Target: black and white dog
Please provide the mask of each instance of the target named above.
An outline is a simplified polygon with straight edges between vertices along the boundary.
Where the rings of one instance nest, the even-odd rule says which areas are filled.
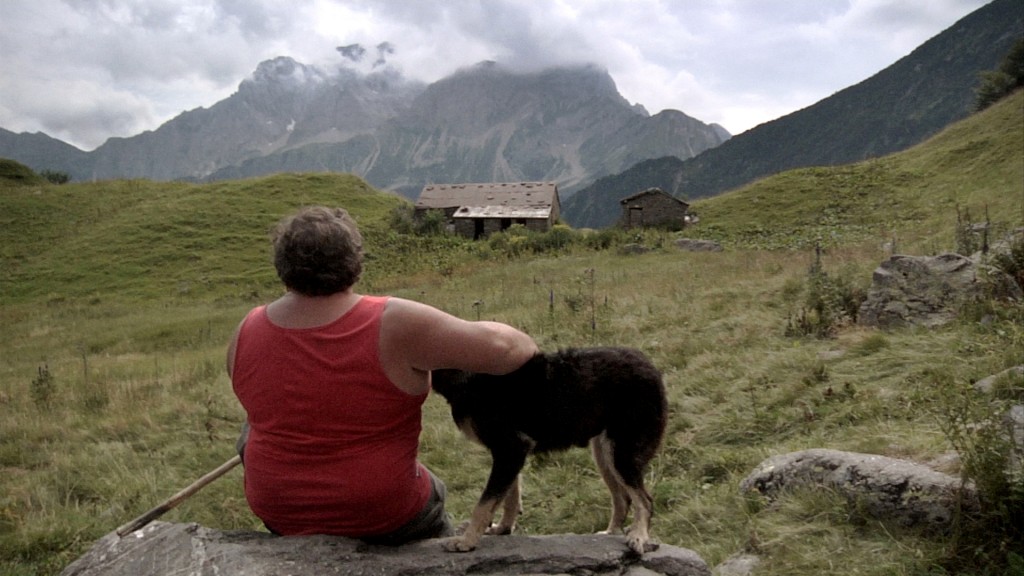
[[[432,387],[449,402],[454,421],[467,437],[484,445],[492,454],[492,466],[488,481],[463,534],[444,541],[448,551],[469,551],[475,548],[483,534],[509,534],[513,530],[521,505],[519,474],[530,452],[549,452],[590,445],[595,462],[612,495],[612,514],[606,533],[621,534],[631,503],[634,509],[634,522],[627,535],[628,546],[639,554],[657,547],[649,539],[653,500],[644,485],[643,471],[660,446],[667,420],[667,402],[661,374],[644,354],[631,348],[605,347],[564,350],[538,354],[516,371],[499,376],[451,370],[433,370]],[[490,526],[498,507],[504,504],[500,524]]]

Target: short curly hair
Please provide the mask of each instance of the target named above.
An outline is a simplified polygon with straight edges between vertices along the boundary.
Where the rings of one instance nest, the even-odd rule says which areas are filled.
[[[345,209],[320,206],[308,206],[281,220],[273,233],[274,263],[278,276],[288,289],[307,296],[324,296],[344,291],[356,283],[362,273],[362,237],[355,222]]]

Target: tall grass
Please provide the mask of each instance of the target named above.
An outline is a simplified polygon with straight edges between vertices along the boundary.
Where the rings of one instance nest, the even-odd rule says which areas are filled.
[[[995,226],[1007,229],[1024,223],[1024,183],[1019,160],[1002,157],[1022,136],[1000,132],[1007,118],[1021,126],[1021,94],[916,150],[855,166],[788,173],[700,204],[703,225],[684,233],[718,237],[728,249],[720,253],[688,253],[673,249],[669,232],[647,232],[622,240],[583,236],[553,251],[539,238],[518,254],[448,237],[401,236],[385,226],[399,198],[366,190],[354,177],[295,175],[203,186],[138,182],[0,187],[0,326],[0,574],[55,574],[99,537],[163,500],[230,457],[242,415],[224,371],[224,348],[238,321],[251,306],[280,292],[269,265],[266,231],[278,217],[304,203],[346,204],[364,227],[369,255],[362,290],[414,298],[467,318],[503,320],[531,332],[543,348],[607,344],[640,347],[664,371],[671,414],[666,441],[647,474],[656,503],[653,533],[663,542],[695,549],[713,566],[741,550],[763,556],[758,574],[928,574],[951,570],[964,542],[853,517],[839,497],[821,492],[798,493],[769,507],[738,493],[739,481],[767,455],[820,446],[926,461],[941,459],[956,448],[944,428],[950,396],[936,393],[936,374],[959,387],[1024,361],[1020,306],[993,305],[997,313],[936,329],[882,332],[845,323],[826,335],[787,335],[787,322],[805,299],[811,265],[864,285],[895,239],[908,251],[924,253],[955,248],[955,205],[989,208]],[[608,495],[584,450],[531,460],[525,471],[523,533],[593,532],[607,524]],[[443,401],[432,396],[425,408],[421,456],[448,484],[452,514],[466,518],[490,470],[488,454],[458,435]],[[228,529],[262,529],[243,501],[240,470],[233,471],[167,514],[164,519]],[[620,241],[640,242],[653,250],[631,256],[607,249]]]
[[[394,291],[463,315],[508,321],[532,332],[544,348],[617,343],[644,349],[665,373],[671,408],[669,437],[648,473],[657,504],[655,533],[662,541],[695,549],[713,564],[746,547],[769,556],[769,573],[820,573],[832,563],[855,566],[869,550],[881,549],[887,562],[858,569],[865,574],[893,573],[878,567],[897,565],[910,574],[943,559],[944,541],[891,533],[891,526],[849,527],[832,502],[821,512],[818,500],[752,513],[737,492],[738,481],[768,454],[816,446],[885,454],[927,461],[952,449],[935,419],[941,408],[925,375],[938,370],[967,383],[1006,366],[1006,343],[996,332],[977,335],[958,327],[878,335],[870,330],[850,329],[835,339],[796,339],[785,336],[784,285],[806,274],[806,262],[788,253],[740,251],[726,255],[661,253],[624,258],[608,252],[524,261],[517,266],[486,267]],[[249,304],[152,303],[120,308],[103,302],[92,305],[51,304],[5,309],[3,321],[10,338],[5,340],[0,460],[5,472],[0,507],[0,546],[6,572],[51,574],[81,552],[91,541],[172,494],[230,456],[241,413],[223,371],[224,343]],[[525,508],[520,530],[527,534],[597,531],[607,522],[608,496],[584,450],[532,461],[525,471]],[[433,397],[426,406],[422,459],[449,483],[452,513],[466,518],[487,476],[489,456],[457,434],[443,402]],[[239,472],[233,472],[167,515],[166,519],[232,529],[260,529],[244,504]],[[579,291],[581,273],[593,269],[596,327],[585,312],[549,295]],[[36,401],[31,390],[44,364],[54,387],[46,403]],[[842,551],[821,554],[822,547],[838,544]],[[969,360],[958,359],[965,347],[973,351]],[[907,545],[920,552],[907,558]]]

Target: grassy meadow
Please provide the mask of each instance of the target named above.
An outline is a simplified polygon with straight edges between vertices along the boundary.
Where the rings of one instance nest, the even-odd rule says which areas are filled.
[[[242,415],[224,370],[225,345],[246,310],[281,293],[270,263],[268,231],[278,218],[304,204],[321,203],[347,207],[363,228],[368,255],[360,292],[390,294],[423,301],[465,318],[502,320],[530,332],[544,348],[609,344],[637,347],[664,371],[671,411],[666,442],[647,475],[657,505],[652,532],[660,541],[696,550],[712,567],[744,550],[762,556],[756,575],[855,575],[996,574],[1014,559],[1004,548],[969,547],[968,528],[948,536],[927,535],[856,515],[839,495],[816,489],[790,495],[770,505],[739,493],[738,484],[762,459],[777,453],[819,447],[881,454],[960,469],[943,457],[955,450],[948,433],[950,413],[977,410],[980,420],[992,415],[989,400],[972,394],[971,382],[1024,362],[1023,304],[987,304],[949,327],[879,331],[837,318],[827,337],[794,335],[788,327],[808,307],[809,275],[819,245],[821,268],[853,295],[868,289],[873,268],[892,253],[933,254],[957,248],[957,211],[1001,234],[1024,225],[1024,93],[1019,93],[909,151],[848,166],[794,170],[693,205],[702,222],[681,235],[719,240],[723,253],[688,253],[672,247],[677,233],[560,231],[564,244],[513,234],[478,244],[450,237],[398,234],[392,224],[406,202],[344,174],[304,174],[205,184],[122,181],[58,185],[0,181],[0,575],[56,574],[98,538],[152,507],[231,457]],[[585,449],[532,459],[524,471],[524,507],[519,533],[589,533],[605,528],[609,497]],[[466,518],[486,479],[490,457],[458,434],[440,397],[430,398],[424,415],[421,459],[447,482],[452,515]],[[225,529],[263,529],[245,504],[239,467],[161,518]],[[616,248],[627,241],[651,248],[644,254],[625,254]],[[1019,403],[1024,382],[1004,386]]]

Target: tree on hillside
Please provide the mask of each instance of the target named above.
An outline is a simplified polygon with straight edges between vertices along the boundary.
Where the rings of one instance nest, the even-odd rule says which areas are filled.
[[[983,110],[1019,88],[1024,87],[1024,38],[1020,38],[1014,45],[1004,59],[998,70],[981,72],[981,84],[976,91],[976,98],[975,107],[976,111]]]
[[[51,170],[42,170],[38,174],[53,184],[64,184],[69,182],[71,178],[67,172]]]

